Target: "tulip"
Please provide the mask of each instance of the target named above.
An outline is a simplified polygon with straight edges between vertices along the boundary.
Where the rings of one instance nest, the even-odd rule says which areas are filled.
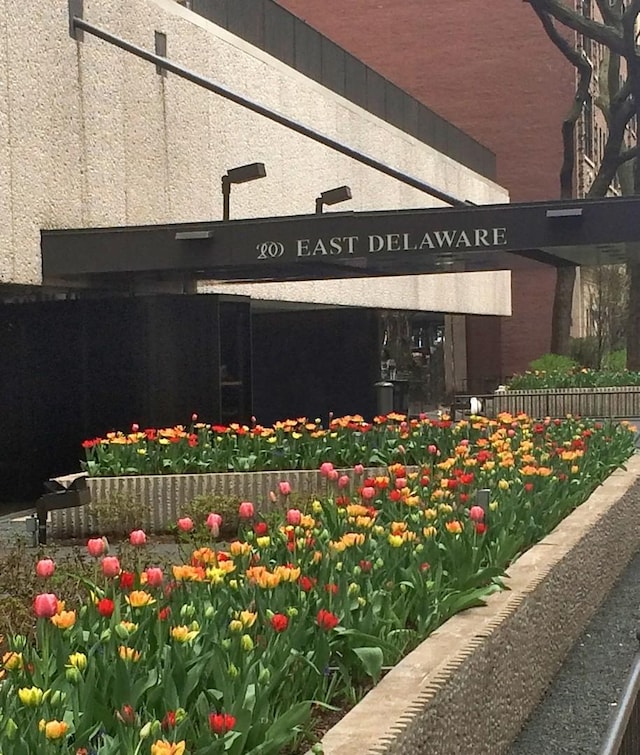
[[[129,538],[131,545],[138,547],[145,545],[147,539],[144,531],[139,529],[131,532]]]
[[[43,696],[43,690],[37,687],[33,686],[29,688],[18,688],[18,697],[23,704],[30,707],[36,707],[42,702]]]
[[[320,471],[323,476],[328,476],[329,472],[331,472],[334,468],[333,464],[330,462],[324,462],[320,467]]]
[[[55,594],[49,593],[44,593],[36,596],[34,600],[34,611],[36,615],[41,618],[50,618],[56,614],[58,609],[58,600]]]
[[[39,727],[45,734],[46,738],[50,740],[58,740],[63,738],[67,734],[68,728],[68,724],[63,721],[53,720],[46,722],[42,720]]]
[[[192,531],[194,527],[194,523],[190,517],[184,517],[177,520],[177,525],[179,530],[186,533]]]
[[[55,571],[55,564],[53,560],[49,559],[42,559],[37,562],[36,567],[36,573],[38,577],[45,579],[51,577]]]
[[[162,571],[163,570],[157,567],[150,567],[146,569],[147,584],[152,587],[157,587],[161,585],[163,581],[164,576]]]
[[[302,513],[297,509],[289,509],[286,514],[286,520],[289,525],[296,526],[300,524],[302,517]]]
[[[354,471],[356,475],[361,476],[364,472],[364,466],[361,464],[356,464],[354,467]]]
[[[376,493],[375,488],[368,486],[362,489],[361,493],[362,497],[366,500],[370,500],[374,497]]]
[[[87,550],[90,556],[97,558],[103,555],[106,551],[106,538],[93,538],[88,540],[87,545]]]
[[[400,477],[395,479],[395,488],[399,490],[403,489],[407,486],[407,482],[406,478],[400,478]]]
[[[282,496],[288,496],[292,491],[290,483],[287,481],[280,481],[278,484],[279,490]]]
[[[350,482],[348,475],[343,475],[338,478],[338,488],[342,489],[348,486]]]
[[[484,519],[485,513],[483,508],[479,506],[472,506],[469,511],[469,516],[472,521],[476,522],[480,522]]]
[[[247,519],[251,519],[254,515],[254,506],[250,501],[245,501],[240,504],[239,509],[239,514],[240,518]]]
[[[120,564],[118,558],[114,556],[108,556],[103,558],[101,563],[102,569],[103,574],[108,578],[113,578],[117,576],[121,570]]]
[[[220,514],[214,513],[210,513],[207,518],[206,522],[206,526],[211,530],[214,537],[216,537],[223,520]],[[213,531],[214,528],[216,530],[214,535]]]
[[[230,714],[216,713],[211,713],[209,717],[209,722],[212,732],[218,735],[222,735],[234,728],[236,722],[236,718]]]
[[[427,449],[429,453],[429,454],[434,455],[437,453],[437,448],[435,445],[431,444],[429,444]]]

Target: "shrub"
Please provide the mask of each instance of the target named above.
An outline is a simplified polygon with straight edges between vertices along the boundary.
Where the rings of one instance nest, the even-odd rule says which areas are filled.
[[[574,360],[567,356],[549,353],[541,356],[530,363],[530,370],[534,372],[552,372],[569,373],[575,370],[579,367],[578,363]]]
[[[605,357],[603,367],[608,370],[616,372],[623,372],[626,368],[626,349],[622,349],[610,353]]]
[[[124,537],[128,535],[132,530],[144,528],[148,520],[148,511],[146,506],[140,499],[124,493],[118,493],[108,498],[90,502],[88,509],[88,514],[96,523],[98,528],[103,534]]]
[[[213,512],[219,514],[222,518],[222,526],[219,534],[226,537],[236,536],[239,522],[238,511],[241,500],[238,496],[226,495],[215,492],[210,492],[196,496],[181,509],[180,516],[185,517],[190,517],[193,521],[197,532],[202,533],[207,532],[206,521],[209,514]]]

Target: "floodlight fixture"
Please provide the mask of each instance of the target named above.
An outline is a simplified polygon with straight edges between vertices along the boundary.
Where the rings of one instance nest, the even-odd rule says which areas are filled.
[[[316,200],[316,214],[322,214],[324,205],[332,205],[352,199],[352,193],[349,186],[344,185],[321,193],[319,197]]]
[[[230,169],[222,177],[223,211],[223,220],[229,220],[230,216],[230,201],[231,185],[243,183],[262,178],[266,176],[266,169],[263,163],[257,162]]]

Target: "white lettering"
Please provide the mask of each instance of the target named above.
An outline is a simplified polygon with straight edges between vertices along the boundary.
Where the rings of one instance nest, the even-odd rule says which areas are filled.
[[[348,236],[343,238],[343,241],[347,242],[347,252],[350,254],[354,254],[355,251],[354,246],[354,242],[358,240],[359,236]]]
[[[393,233],[386,235],[386,245],[387,251],[400,251],[400,234]]]
[[[506,232],[506,228],[501,227],[499,228],[493,228],[493,245],[496,246],[507,245]]]
[[[330,248],[330,255],[340,255],[342,251],[342,237],[332,237],[329,242]]]
[[[471,247],[472,246],[471,242],[468,237],[467,233],[464,231],[460,231],[456,245],[457,248],[463,245],[467,247]]]
[[[309,247],[309,239],[297,239],[297,257],[310,256]]]
[[[488,233],[489,233],[487,229],[475,229],[475,246],[490,246],[490,243],[488,239]]]
[[[443,231],[435,231],[434,234],[439,248],[448,247],[452,247],[455,242],[456,232],[449,230],[445,230]]]
[[[408,233],[404,233],[403,236],[403,251],[407,251],[416,250],[416,247],[417,248],[415,244],[411,245],[410,246],[409,238],[410,234]]]
[[[419,246],[420,251],[424,248],[435,249],[435,245],[428,231],[424,236]]]
[[[311,255],[327,255],[328,252],[322,240],[323,239],[318,239],[314,248]]]
[[[381,251],[384,247],[384,237],[377,235],[369,235],[368,239],[369,241],[369,252],[377,252]]]

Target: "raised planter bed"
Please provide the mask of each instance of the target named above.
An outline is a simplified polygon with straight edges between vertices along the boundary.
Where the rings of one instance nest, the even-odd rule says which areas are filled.
[[[509,590],[490,596],[486,606],[465,611],[449,620],[385,676],[383,680],[322,739],[323,755],[461,755],[500,755],[506,751],[543,695],[568,652],[634,554],[640,549],[640,456],[636,455],[627,463],[627,470],[618,470],[549,535],[518,559],[507,573]]]
[[[270,500],[270,493],[276,492],[280,481],[287,480],[298,495],[322,495],[326,490],[327,480],[316,470],[212,474],[199,474],[105,477],[89,478],[87,482],[92,502],[105,501],[119,496],[144,504],[147,518],[144,525],[149,534],[165,532],[176,522],[182,507],[197,496],[207,494],[215,494],[235,497],[253,502],[259,511],[266,512],[274,505]],[[102,534],[96,520],[91,514],[91,503],[83,506],[52,511],[48,527],[49,536],[53,538],[78,538]],[[365,469],[364,476],[385,475],[387,470],[382,468]],[[339,472],[353,477],[353,469]]]
[[[627,418],[640,417],[640,386],[625,386],[621,387],[538,389],[496,391],[485,408],[494,416],[501,412],[507,412],[513,415],[524,413],[531,417],[540,418],[548,417],[561,418],[569,415],[596,418]]]

